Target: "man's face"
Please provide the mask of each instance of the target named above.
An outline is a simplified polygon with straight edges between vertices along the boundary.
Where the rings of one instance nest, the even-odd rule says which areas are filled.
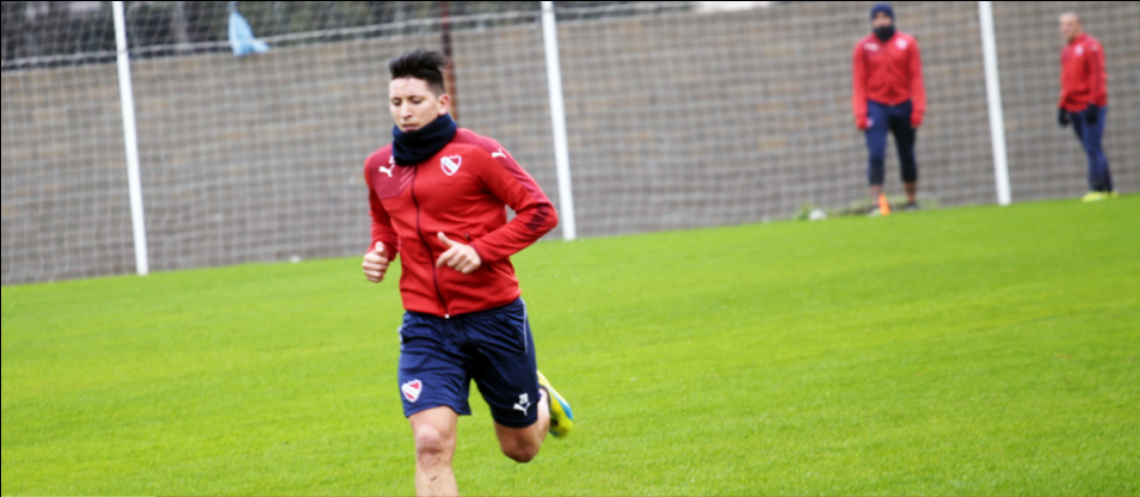
[[[389,85],[389,109],[396,125],[402,132],[409,132],[418,130],[429,124],[449,110],[450,97],[446,94],[436,96],[430,89],[426,81],[409,77],[392,80]]]
[[[1071,41],[1077,37],[1080,33],[1081,25],[1079,19],[1071,15],[1064,15],[1060,17],[1060,30],[1063,36],[1066,41]]]
[[[872,24],[873,28],[887,27],[893,24],[893,20],[887,13],[883,12],[878,12],[872,20]]]

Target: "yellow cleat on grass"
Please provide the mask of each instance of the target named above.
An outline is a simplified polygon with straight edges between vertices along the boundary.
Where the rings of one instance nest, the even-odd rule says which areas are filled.
[[[570,405],[552,386],[546,378],[541,372],[537,372],[540,387],[546,391],[550,414],[550,423],[549,432],[556,437],[565,437],[573,428],[573,413]]]
[[[1114,190],[1105,193],[1106,198],[1115,198],[1118,196],[1117,192]]]
[[[1091,191],[1084,195],[1081,199],[1082,202],[1095,202],[1105,200],[1110,196],[1104,192],[1095,191]]]

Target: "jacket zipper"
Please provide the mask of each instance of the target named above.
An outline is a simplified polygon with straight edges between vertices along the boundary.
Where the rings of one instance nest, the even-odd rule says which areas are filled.
[[[417,232],[422,242],[429,254],[429,263],[432,269],[433,282],[438,299],[445,312],[445,320],[450,318],[448,307],[442,295],[439,285],[437,268],[434,263],[435,257],[423,233],[421,223],[421,210],[415,192],[415,182],[418,175],[418,166],[413,172],[412,182],[410,186],[410,190],[412,198],[416,211],[416,224]]]

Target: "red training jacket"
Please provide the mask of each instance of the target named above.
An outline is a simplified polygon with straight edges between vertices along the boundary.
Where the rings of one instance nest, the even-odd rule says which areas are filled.
[[[1070,112],[1082,111],[1092,104],[1102,107],[1107,105],[1108,100],[1107,89],[1107,77],[1104,59],[1104,51],[1099,41],[1087,34],[1082,33],[1061,50],[1061,90],[1058,106]]]
[[[853,53],[853,84],[852,105],[857,127],[867,129],[867,100],[889,105],[897,105],[912,99],[912,126],[917,127],[921,124],[926,106],[926,99],[918,44],[911,35],[899,31],[886,42],[882,42],[872,33],[863,38],[855,45]]]
[[[521,294],[509,256],[529,246],[557,225],[557,215],[550,201],[535,182],[497,141],[461,128],[450,142],[436,155],[415,166],[396,166],[389,144],[370,155],[364,164],[364,177],[369,189],[372,223],[372,246],[383,241],[391,260],[400,252],[402,273],[399,285],[404,309],[445,317],[490,309],[511,303]],[[435,267],[436,260],[448,248],[437,236],[442,231],[452,240],[473,246],[483,263],[473,273],[465,275],[449,267]],[[508,224],[505,206],[510,206],[517,215]]]

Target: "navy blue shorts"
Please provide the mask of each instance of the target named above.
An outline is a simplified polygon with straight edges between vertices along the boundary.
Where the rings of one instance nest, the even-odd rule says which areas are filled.
[[[457,316],[447,319],[410,311],[406,312],[400,331],[401,344],[398,377],[405,415],[409,416],[425,409],[447,406],[463,416],[472,414],[468,402],[470,381],[474,380],[485,401],[489,404],[494,420],[505,427],[518,428],[530,426],[537,421],[538,390],[536,360],[525,304],[521,298],[500,308]]]

